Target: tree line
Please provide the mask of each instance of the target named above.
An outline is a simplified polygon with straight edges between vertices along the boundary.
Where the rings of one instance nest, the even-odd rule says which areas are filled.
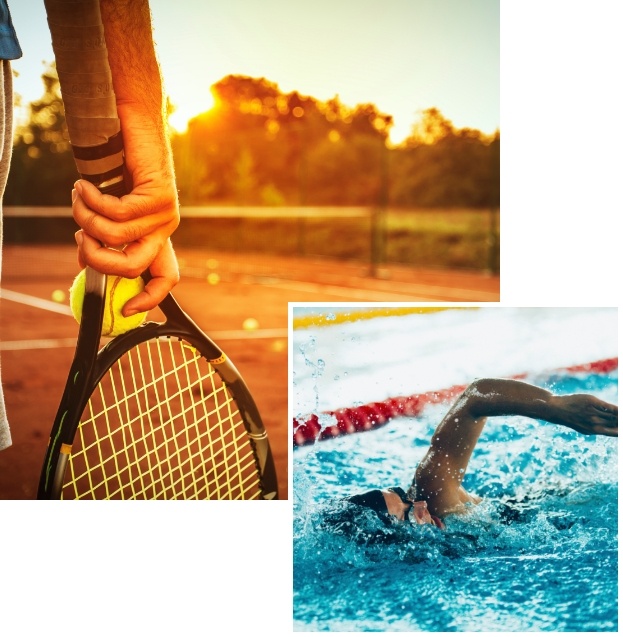
[[[499,200],[500,134],[486,135],[476,129],[457,129],[436,107],[422,111],[408,138],[396,147],[387,143],[393,117],[379,111],[375,104],[361,104],[351,109],[336,97],[325,102],[294,92],[283,93],[276,84],[263,78],[229,75],[212,86],[214,106],[191,120],[185,133],[170,133],[181,205],[347,205],[442,208],[498,208]],[[41,99],[30,104],[28,121],[17,126],[11,168],[4,199],[6,205],[67,205],[71,187],[77,176],[66,129],[59,85],[53,64],[43,74],[44,92]]]

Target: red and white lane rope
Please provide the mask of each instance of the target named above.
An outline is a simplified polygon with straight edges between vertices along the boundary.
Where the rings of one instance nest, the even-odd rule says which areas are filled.
[[[394,417],[416,417],[429,405],[447,402],[455,399],[468,385],[457,385],[446,389],[426,392],[409,396],[394,397],[378,402],[373,402],[357,407],[345,408],[309,415],[302,419],[295,418],[293,422],[293,446],[300,446],[321,440],[373,429],[383,426]],[[552,373],[607,373],[618,368],[618,358],[611,358],[557,369]],[[512,378],[519,379],[529,376],[525,373],[513,376]]]

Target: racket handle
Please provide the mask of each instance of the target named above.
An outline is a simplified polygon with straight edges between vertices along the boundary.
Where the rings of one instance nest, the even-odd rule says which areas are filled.
[[[99,190],[104,194],[108,194],[120,198],[129,192],[126,181],[123,179],[109,185],[98,185]]]
[[[45,4],[64,106],[67,126],[77,168],[81,177],[94,183],[102,192],[120,197],[127,192],[124,181],[123,141],[117,112],[116,103],[100,11],[99,0],[45,0]]]

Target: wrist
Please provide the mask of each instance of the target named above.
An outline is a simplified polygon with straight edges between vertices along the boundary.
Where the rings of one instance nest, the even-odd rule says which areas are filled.
[[[547,403],[547,408],[545,414],[538,417],[552,423],[558,424],[562,424],[562,415],[564,399],[564,396],[561,396],[550,394]]]

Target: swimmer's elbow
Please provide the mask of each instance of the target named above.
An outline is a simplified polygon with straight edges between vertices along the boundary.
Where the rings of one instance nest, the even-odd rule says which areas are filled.
[[[465,396],[473,402],[475,402],[487,400],[490,395],[496,393],[497,390],[500,383],[500,379],[490,378],[480,378],[471,382],[465,390],[463,395]]]
[[[462,396],[465,409],[473,418],[501,415],[524,415],[529,417],[547,419],[551,409],[551,401],[552,395],[550,391],[524,382],[512,379],[488,378],[482,378],[471,383]]]
[[[507,409],[507,395],[512,389],[507,379],[489,378],[481,378],[472,382],[465,390],[462,396],[465,408],[472,417],[479,418],[485,416],[494,415]]]
[[[452,411],[478,417],[485,407],[488,401],[492,391],[492,379],[486,378],[481,378],[473,381],[467,386],[454,405]]]

